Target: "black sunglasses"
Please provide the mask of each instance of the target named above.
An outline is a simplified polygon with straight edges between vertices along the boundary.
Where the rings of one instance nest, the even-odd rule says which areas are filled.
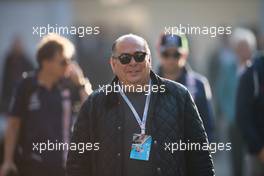
[[[170,58],[179,59],[181,55],[181,53],[177,51],[176,51],[172,53],[168,52],[169,51],[165,51],[161,53],[162,57],[168,59],[166,58]]]
[[[133,54],[124,53],[120,55],[117,57],[112,56],[115,58],[118,58],[121,64],[127,64],[131,62],[131,61],[133,57],[136,62],[142,62],[144,61],[147,54],[146,52],[136,52],[132,55]]]

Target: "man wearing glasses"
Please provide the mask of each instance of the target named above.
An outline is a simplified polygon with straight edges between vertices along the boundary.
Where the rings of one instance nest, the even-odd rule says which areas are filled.
[[[159,75],[163,77],[180,83],[186,86],[190,92],[197,106],[199,112],[204,124],[209,140],[209,141],[213,141],[213,131],[214,123],[212,110],[211,99],[211,90],[208,82],[206,78],[199,74],[193,71],[187,63],[189,52],[188,41],[186,35],[168,35],[162,34],[158,44],[158,53],[160,60],[161,65],[159,69]]]
[[[69,151],[67,162],[67,176],[152,176],[156,175],[169,176],[210,176],[214,175],[213,165],[211,156],[209,150],[183,151],[178,150],[173,153],[169,149],[165,149],[165,143],[172,143],[182,141],[186,142],[207,143],[207,137],[201,119],[194,103],[187,89],[178,83],[161,78],[154,73],[151,69],[151,55],[148,44],[143,38],[133,34],[128,34],[118,38],[114,43],[112,47],[112,55],[110,58],[110,63],[115,77],[111,84],[112,85],[120,84],[123,88],[127,86],[131,89],[120,89],[116,92],[114,91],[106,95],[104,90],[100,89],[91,94],[82,107],[75,125],[71,141],[73,143],[87,142],[94,143],[99,143],[99,150],[87,150],[83,153],[73,150]],[[139,86],[146,87],[144,86],[158,87],[155,89],[149,89],[147,94],[143,91],[138,91],[143,89],[132,89]]]
[[[84,78],[82,74],[75,74],[81,70],[77,70],[76,65],[71,65],[71,59],[74,53],[74,45],[67,39],[55,34],[49,34],[43,38],[39,44],[37,52],[37,59],[39,66],[38,72],[28,75],[24,75],[23,79],[17,88],[10,109],[5,138],[4,161],[1,170],[1,176],[17,174],[21,176],[65,176],[65,171],[66,157],[67,151],[62,149],[56,150],[54,146],[58,143],[65,143],[69,142],[70,131],[72,118],[72,109],[74,105],[88,94],[87,89],[84,89],[85,83]],[[66,81],[68,86],[70,81],[79,92],[79,100],[73,101],[72,90],[66,85]],[[63,78],[68,74],[70,79]],[[40,148],[44,150],[41,153]],[[63,79],[63,83],[60,81]]]

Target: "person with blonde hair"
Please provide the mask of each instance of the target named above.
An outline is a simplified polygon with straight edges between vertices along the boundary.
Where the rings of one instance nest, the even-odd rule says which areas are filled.
[[[66,86],[65,82],[70,82],[79,92],[80,101],[84,101],[85,97],[91,92],[91,87],[76,64],[72,64],[72,59],[75,50],[73,45],[70,40],[56,34],[48,34],[42,38],[38,46],[36,55],[39,68],[36,72],[28,74],[23,74],[23,78],[16,89],[12,102],[10,106],[9,115],[5,137],[4,154],[4,161],[1,170],[1,176],[5,176],[12,173],[24,176],[64,176],[65,159],[67,151],[56,148],[57,143],[68,143],[72,121],[72,108],[75,103],[72,97],[72,89]],[[67,79],[70,81],[65,81]]]

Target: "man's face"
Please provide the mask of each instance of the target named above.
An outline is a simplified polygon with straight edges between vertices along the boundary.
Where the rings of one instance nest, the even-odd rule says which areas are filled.
[[[235,49],[238,56],[238,59],[240,59],[240,62],[246,62],[246,61],[251,59],[252,54],[249,46],[247,42],[246,41],[242,41],[240,42],[239,42],[237,47]]]
[[[148,79],[150,71],[151,64],[150,61],[150,55],[146,49],[145,45],[143,41],[132,38],[127,38],[129,39],[124,39],[116,44],[116,51],[110,61],[111,63],[112,69],[114,73],[118,76],[119,80],[126,84],[141,84],[145,82]],[[120,58],[122,57],[126,59],[128,55],[129,59],[129,57],[133,56],[129,63],[123,64],[121,63]],[[139,58],[141,57],[143,58],[141,62],[138,59],[138,63],[135,59],[135,57]],[[147,53],[145,57],[143,53]]]
[[[186,60],[186,55],[178,51],[179,50],[175,47],[169,47],[171,48],[167,48],[164,52],[160,53],[160,60],[161,66],[164,71],[168,73],[172,73],[177,70],[182,68],[185,64]]]
[[[57,79],[60,79],[64,77],[67,70],[68,66],[70,62],[70,59],[65,58],[62,52],[57,52],[53,57],[51,60],[47,60],[45,64],[46,68],[50,71],[48,72]]]

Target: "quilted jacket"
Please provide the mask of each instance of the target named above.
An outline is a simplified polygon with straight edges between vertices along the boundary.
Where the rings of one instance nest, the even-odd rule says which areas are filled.
[[[180,140],[187,143],[193,142],[201,144],[208,142],[206,133],[201,119],[196,107],[190,94],[185,87],[178,83],[164,79],[151,72],[152,83],[159,86],[165,85],[165,92],[158,91],[158,93],[153,93],[149,111],[150,129],[153,142],[151,151],[153,155],[153,167],[155,175],[170,176],[210,176],[214,175],[214,170],[211,155],[208,150],[178,150],[173,152],[165,148],[165,144],[179,142]],[[123,122],[122,118],[124,113],[119,99],[117,93],[113,92],[107,95],[103,90],[92,93],[82,107],[77,121],[74,127],[71,142],[76,144],[81,143],[99,143],[100,150],[86,150],[84,153],[77,150],[70,150],[68,155],[67,164],[67,176],[123,176],[123,157],[122,138]],[[118,82],[117,76],[111,83]]]

